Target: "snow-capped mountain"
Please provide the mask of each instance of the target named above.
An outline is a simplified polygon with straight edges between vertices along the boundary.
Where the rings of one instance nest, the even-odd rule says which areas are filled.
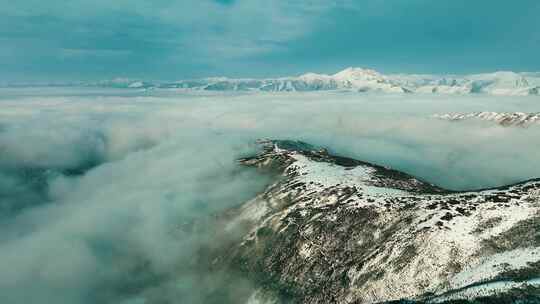
[[[270,91],[274,92],[289,91],[301,91],[342,90],[362,92],[411,93],[464,94],[520,95],[540,95],[540,75],[536,73],[497,72],[493,73],[457,76],[449,75],[418,75],[396,74],[384,75],[371,69],[355,68],[351,67],[332,75],[309,73],[300,76],[264,79],[239,79],[219,77],[158,83],[135,81],[128,81],[124,79],[98,83],[98,85],[124,86],[131,88],[168,88],[219,91]]]
[[[373,70],[357,68],[348,68],[333,75],[332,78],[336,80],[340,85],[341,88],[352,89],[362,92],[369,91],[378,91],[400,93],[408,92],[408,90],[393,81],[388,77],[381,74]]]
[[[459,121],[463,120],[476,119],[481,120],[490,121],[494,122],[503,126],[514,126],[527,127],[534,124],[540,124],[540,113],[528,113],[516,112],[512,113],[486,112],[474,112],[472,113],[457,113],[439,114],[435,114],[433,117],[440,119],[452,121]]]
[[[209,78],[201,80],[194,80],[180,81],[173,83],[163,84],[159,87],[220,91],[223,90],[244,91],[253,90],[277,92],[288,91],[318,91],[341,90],[348,90],[362,92],[366,92],[370,91],[375,92],[402,93],[409,92],[409,90],[395,83],[387,77],[373,70],[357,68],[348,68],[333,75],[311,73],[307,73],[297,77],[287,77],[271,79],[240,79],[218,78]]]
[[[240,241],[218,251],[213,265],[229,265],[232,269],[245,273],[261,286],[253,296],[252,303],[274,303],[272,297],[284,297],[294,303],[375,303],[405,299],[431,303],[480,298],[484,300],[512,298],[516,294],[523,300],[540,300],[540,179],[492,189],[458,192],[446,190],[395,170],[348,158],[335,156],[302,142],[290,141],[263,141],[264,151],[259,155],[240,160],[240,164],[279,171],[283,176],[263,193],[227,215],[226,230],[247,231]]]
[[[540,87],[540,79],[537,74],[531,73],[499,72],[492,73],[458,76],[415,75],[398,75],[390,76],[395,82],[416,92],[425,93],[469,94],[480,94],[482,93],[494,95],[537,95]]]

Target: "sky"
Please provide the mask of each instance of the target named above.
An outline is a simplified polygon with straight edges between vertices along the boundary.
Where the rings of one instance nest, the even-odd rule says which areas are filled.
[[[393,73],[469,73],[501,70],[540,71],[540,2],[536,0],[462,0],[444,1],[422,0],[310,0],[304,1],[266,0],[70,0],[26,0],[16,1],[0,0],[0,81],[59,81],[96,80],[123,77],[153,80],[171,80],[212,76],[249,77],[271,77],[300,74],[307,72],[333,73],[349,66],[366,67]]]

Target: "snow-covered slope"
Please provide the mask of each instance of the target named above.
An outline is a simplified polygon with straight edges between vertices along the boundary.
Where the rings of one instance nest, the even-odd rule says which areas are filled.
[[[274,92],[287,91],[309,91],[332,90],[349,90],[363,92],[374,91],[378,92],[399,93],[409,92],[408,90],[395,83],[387,77],[373,70],[357,68],[348,68],[333,75],[307,73],[297,77],[287,77],[271,79],[240,79],[218,78],[209,78],[201,80],[196,80],[180,81],[173,83],[163,84],[159,87],[207,90],[233,90],[237,91],[250,90],[270,91]]]
[[[484,92],[496,95],[527,95],[533,91],[537,90],[539,84],[535,81],[531,79],[531,84],[529,81],[524,75],[512,72],[495,72],[497,73],[473,75],[469,77],[471,81],[473,91]]]
[[[424,93],[466,94],[516,95],[538,95],[540,87],[540,77],[534,73],[496,72],[495,73],[477,74],[473,75],[453,76],[419,75],[393,75],[389,76],[394,82],[409,88],[415,92]]]
[[[282,172],[283,178],[269,187],[266,191],[237,210],[225,229],[235,230],[237,226],[252,225],[242,242],[222,251],[216,259],[217,264],[229,264],[252,276],[262,285],[257,294],[277,293],[288,297],[299,303],[373,303],[407,298],[427,302],[443,302],[449,300],[483,297],[496,297],[519,291],[521,295],[540,300],[540,180],[534,180],[494,189],[460,192],[449,191],[422,181],[404,173],[352,159],[330,155],[327,151],[297,141],[265,141],[264,152],[254,157],[242,159],[241,164]]]
[[[435,118],[452,121],[459,121],[463,120],[476,119],[494,122],[503,126],[514,126],[527,127],[534,124],[540,124],[540,113],[526,113],[518,112],[510,113],[502,112],[504,113],[494,112],[475,112],[471,113],[458,113],[438,114],[434,115]]]
[[[173,82],[152,83],[123,79],[97,83],[101,86],[123,86],[131,88],[167,88],[220,91],[294,91],[344,90],[362,92],[412,93],[463,94],[523,95],[540,95],[540,75],[536,73],[497,72],[488,74],[482,74],[458,76],[446,75],[441,76],[435,75],[407,75],[403,74],[391,75],[384,75],[371,69],[355,68],[351,67],[332,75],[309,73],[296,77],[288,77],[265,79],[236,79],[221,77],[208,78],[191,80],[182,80]]]
[[[358,68],[348,68],[333,75],[332,78],[339,82],[339,83],[342,88],[354,89],[362,92],[367,91],[379,91],[399,93],[404,93],[408,91],[405,88],[397,84],[389,78],[373,70]]]

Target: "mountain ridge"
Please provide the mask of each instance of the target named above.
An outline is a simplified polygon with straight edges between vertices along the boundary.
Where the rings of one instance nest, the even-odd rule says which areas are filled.
[[[520,73],[509,71],[499,71],[491,73],[464,75],[397,74],[383,74],[372,69],[350,67],[333,74],[321,74],[310,72],[297,76],[291,76],[271,78],[239,78],[215,77],[181,80],[170,82],[157,82],[131,81],[124,79],[94,83],[89,85],[122,87],[142,89],[178,89],[216,91],[265,91],[269,92],[322,91],[342,90],[357,92],[410,93],[451,94],[483,94],[520,96],[540,94],[540,74],[532,72]]]
[[[236,226],[251,223],[251,227],[240,242],[220,252],[216,258],[216,265],[230,265],[256,277],[261,286],[250,303],[277,303],[272,294],[285,295],[297,303],[378,303],[408,299],[428,303],[441,303],[491,298],[501,303],[514,303],[513,294],[517,293],[537,302],[540,288],[540,240],[537,229],[540,222],[540,181],[536,179],[491,189],[456,192],[448,191],[404,173],[357,160],[331,155],[328,151],[297,141],[270,140],[259,142],[265,148],[261,154],[239,160],[243,165],[282,172],[282,178],[263,193],[238,208],[224,229],[232,229]]]
[[[483,112],[461,113],[454,113],[436,114],[431,117],[435,118],[455,122],[459,121],[476,119],[477,120],[489,121],[497,123],[499,125],[507,127],[509,126],[528,127],[532,125],[536,125],[540,124],[540,112],[534,113],[512,112],[491,112],[485,111]]]
[[[517,96],[540,95],[540,72],[526,72],[498,71],[490,73],[462,75],[410,74],[384,74],[372,69],[357,67],[350,67],[332,74],[324,74],[309,72],[296,76],[289,76],[269,78],[245,78],[211,77],[179,80],[175,81],[148,81],[139,79],[121,78],[91,82],[41,83],[35,85],[41,87],[53,87],[74,86],[116,88],[147,90],[159,89],[205,91],[249,91],[272,92],[301,92],[324,91],[373,92],[396,94],[405,93],[434,94],[481,94],[511,96]],[[0,87],[28,87],[35,86],[30,83],[23,83],[15,84],[3,83]]]

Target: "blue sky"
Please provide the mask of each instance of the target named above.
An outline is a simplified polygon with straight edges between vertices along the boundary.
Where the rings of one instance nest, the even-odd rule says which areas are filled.
[[[349,66],[369,67],[385,72],[428,73],[467,73],[499,70],[540,71],[540,0],[458,0],[450,1],[418,0],[344,0],[340,1],[318,0],[291,1],[279,0],[77,0],[28,0],[14,1],[0,0],[2,7],[0,11],[0,80],[9,81],[93,80],[120,77],[167,80],[218,75],[254,77],[280,76],[310,71],[331,73]]]

